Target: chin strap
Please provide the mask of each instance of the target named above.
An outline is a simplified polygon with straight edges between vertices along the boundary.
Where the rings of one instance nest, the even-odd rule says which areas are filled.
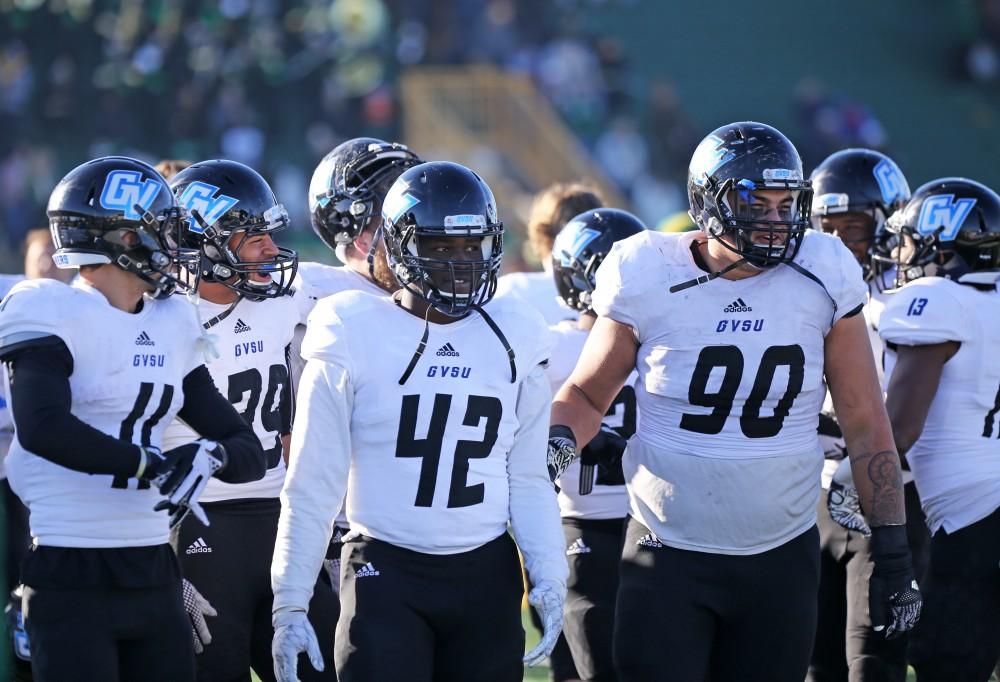
[[[474,305],[473,307],[481,316],[495,334],[503,346],[507,354],[511,372],[511,384],[516,383],[516,374],[515,353],[499,327],[480,305]]]
[[[707,283],[747,263],[747,258],[743,258],[716,272],[712,272],[670,287],[669,292],[676,293],[693,287],[698,285]]]
[[[425,311],[424,320],[424,327],[422,336],[409,364],[404,372],[398,380],[399,385],[404,385],[411,374],[424,351],[426,347],[429,335],[429,317],[432,307],[428,304]],[[394,295],[393,299],[397,306],[402,307],[401,302],[399,297]]]

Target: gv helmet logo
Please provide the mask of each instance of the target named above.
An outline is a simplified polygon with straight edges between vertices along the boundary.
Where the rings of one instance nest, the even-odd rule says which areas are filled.
[[[584,227],[582,222],[575,222],[568,224],[566,229],[560,232],[555,241],[553,252],[560,254],[561,264],[565,267],[569,267],[573,259],[579,257],[585,247],[602,234],[597,230]]]
[[[887,204],[891,204],[897,200],[905,196],[908,188],[900,170],[894,163],[887,159],[883,159],[873,168],[873,174],[879,187],[883,201]]]
[[[99,201],[100,205],[106,209],[123,211],[125,218],[138,221],[143,215],[135,209],[137,205],[143,213],[149,209],[162,187],[162,183],[152,179],[143,180],[141,172],[126,170],[116,170],[108,174]]]
[[[919,234],[924,235],[932,234],[941,229],[939,239],[943,241],[953,240],[977,201],[973,198],[962,198],[956,199],[953,194],[930,196],[923,202],[917,224],[917,230]]]
[[[179,199],[180,206],[189,211],[197,211],[203,221],[198,221],[193,215],[189,220],[189,230],[197,234],[203,234],[206,228],[212,226],[223,215],[238,203],[237,199],[223,194],[215,195],[220,189],[216,186],[196,181],[186,187]]]

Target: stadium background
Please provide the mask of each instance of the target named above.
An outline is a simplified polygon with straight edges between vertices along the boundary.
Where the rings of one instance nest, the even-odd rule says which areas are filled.
[[[333,262],[310,231],[305,197],[309,177],[317,161],[341,140],[361,134],[404,141],[423,157],[460,160],[483,173],[495,189],[508,227],[506,270],[537,267],[524,247],[523,225],[532,194],[552,181],[588,177],[599,183],[614,204],[631,208],[652,227],[682,224],[686,163],[697,140],[717,125],[745,118],[773,123],[796,141],[809,169],[831,151],[855,144],[880,148],[896,157],[913,186],[942,175],[966,175],[997,188],[1000,151],[1000,0],[843,0],[821,3],[636,0],[278,0],[120,0],[0,0],[0,271],[20,272],[20,243],[27,229],[45,225],[44,206],[53,185],[73,166],[100,154],[122,153],[154,162],[161,158],[234,158],[261,169],[293,216],[293,228],[284,238],[307,258]]]

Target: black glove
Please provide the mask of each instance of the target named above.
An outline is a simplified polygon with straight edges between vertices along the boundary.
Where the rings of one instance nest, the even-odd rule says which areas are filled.
[[[148,447],[142,448],[145,458],[145,466],[138,474],[139,478],[153,482],[167,499],[160,502],[153,508],[157,511],[167,509],[170,515],[170,528],[175,527],[191,510],[207,527],[208,521],[197,500],[212,474],[223,468],[227,459],[225,449],[215,441],[199,440],[164,452]]]
[[[874,567],[869,584],[869,611],[873,629],[877,632],[884,632],[887,640],[912,629],[919,620],[922,603],[922,598],[915,580],[905,525],[872,527],[871,545]]]
[[[621,471],[621,459],[626,446],[627,442],[619,433],[602,422],[600,431],[581,451],[581,466],[578,493],[585,496],[592,492],[595,480],[594,469],[598,469],[597,482],[606,485],[615,485],[624,484],[624,477]]]
[[[576,456],[576,440],[572,431],[569,427],[562,425],[552,425],[549,432],[547,462],[550,479],[554,483],[568,467]]]

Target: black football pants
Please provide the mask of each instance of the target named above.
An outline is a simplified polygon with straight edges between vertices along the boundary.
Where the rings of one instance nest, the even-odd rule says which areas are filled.
[[[207,528],[191,514],[185,520],[175,541],[175,547],[184,575],[212,605],[219,615],[205,619],[213,639],[196,658],[198,680],[205,682],[249,682],[251,666],[261,680],[266,682],[275,680],[271,650],[273,631],[271,616],[273,601],[270,579],[270,569],[280,511],[279,498],[204,503],[203,507],[211,523]],[[304,682],[336,680],[333,665],[335,629],[340,605],[325,573],[321,569],[309,607],[308,616],[317,636],[326,665],[324,673],[315,671],[304,655],[299,658],[298,675]]]
[[[341,557],[341,615],[336,634],[336,668],[340,682],[521,682],[523,674],[524,632],[521,622],[522,578],[515,543],[506,533],[474,550],[458,554],[434,555],[416,552],[366,537],[345,542]]]
[[[621,562],[614,634],[614,661],[619,680],[641,682],[700,682],[707,680],[753,682],[802,682],[806,675],[815,632],[819,575],[818,530],[814,527],[775,549],[753,555],[725,555],[638,544],[649,531],[633,518],[629,518]]]

